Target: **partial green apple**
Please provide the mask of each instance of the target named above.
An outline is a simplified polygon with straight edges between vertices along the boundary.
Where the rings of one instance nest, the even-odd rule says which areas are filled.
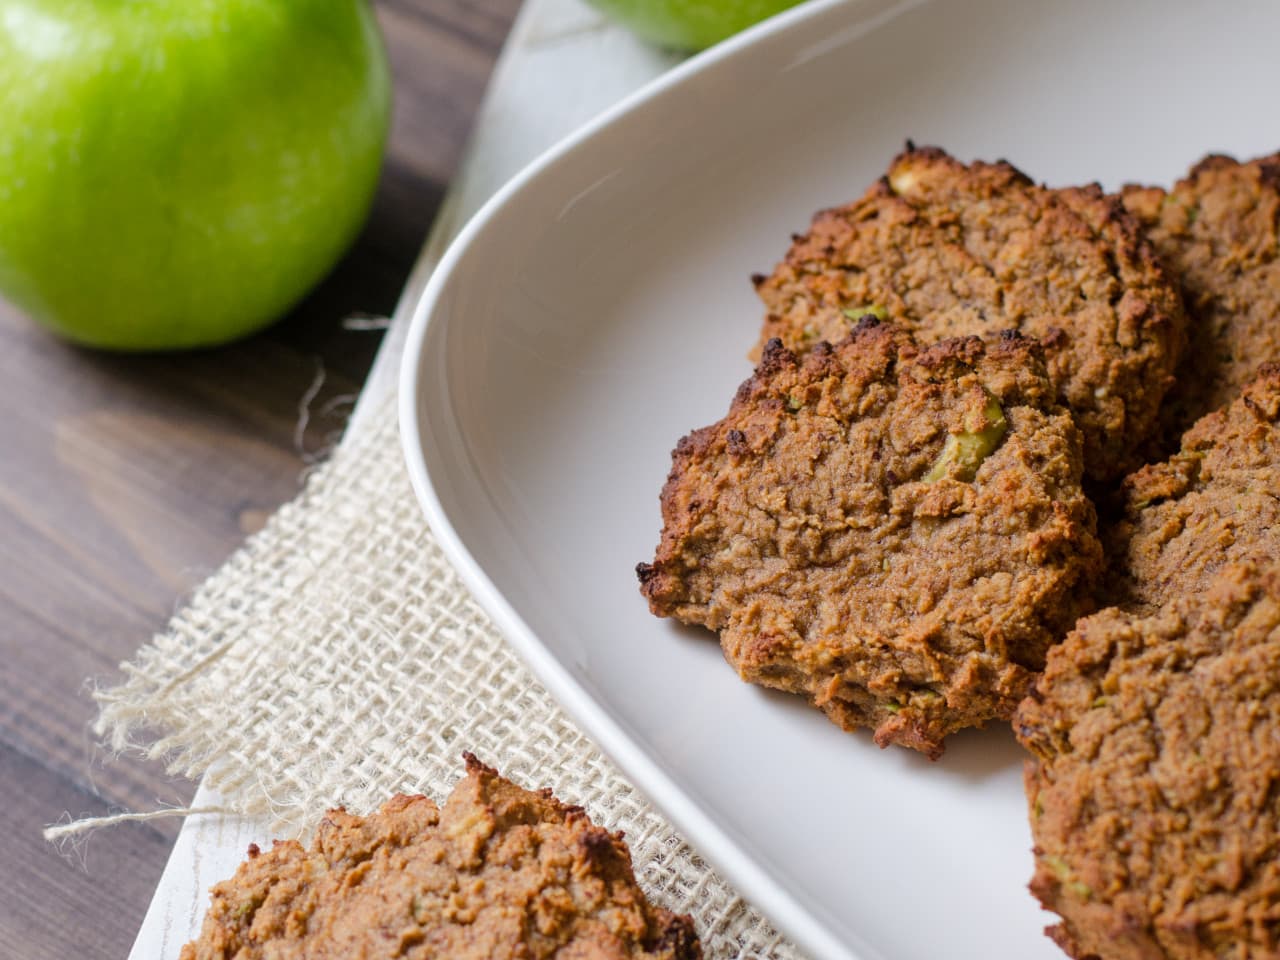
[[[72,341],[103,348],[138,350],[207,346],[245,336],[278,318],[330,269],[360,229],[375,191],[389,122],[390,82],[384,48],[367,0],[0,0],[0,294]]]
[[[693,51],[710,46],[762,20],[796,4],[800,0],[589,0],[592,4],[651,42],[672,49]]]

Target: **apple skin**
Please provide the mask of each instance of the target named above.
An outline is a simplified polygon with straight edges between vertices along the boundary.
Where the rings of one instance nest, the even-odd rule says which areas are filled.
[[[704,49],[762,20],[796,4],[800,0],[588,0],[591,4],[623,24],[648,41],[667,48],[688,51]]]
[[[0,5],[0,291],[21,309],[71,341],[108,349],[151,350],[215,345],[247,335],[276,319],[307,292],[341,256],[366,218],[377,183],[390,116],[390,77],[381,37],[365,0],[5,0]]]

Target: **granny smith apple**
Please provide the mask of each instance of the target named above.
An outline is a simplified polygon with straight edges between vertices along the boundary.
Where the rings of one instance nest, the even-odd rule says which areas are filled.
[[[680,50],[699,50],[718,42],[751,25],[796,4],[799,0],[589,0],[592,4],[616,19],[647,40],[662,46]]]
[[[389,121],[390,83],[384,48],[367,0],[0,0],[0,294],[70,340],[99,347],[138,350],[213,345],[245,335],[278,318],[330,269],[361,227],[375,191]]]

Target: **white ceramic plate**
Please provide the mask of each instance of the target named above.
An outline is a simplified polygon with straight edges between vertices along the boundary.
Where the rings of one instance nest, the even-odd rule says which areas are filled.
[[[903,750],[879,751],[865,735],[846,735],[802,704],[737,682],[711,635],[650,617],[632,568],[652,555],[659,533],[658,497],[673,444],[685,431],[720,418],[743,377],[761,314],[747,275],[769,269],[816,208],[854,198],[909,138],[943,145],[964,159],[1006,157],[1047,182],[1169,182],[1210,149],[1250,156],[1280,148],[1279,6],[1271,0],[1234,4],[1029,0],[854,0],[801,7],[673,71],[532,165],[476,216],[445,257],[416,312],[404,368],[401,415],[409,466],[429,520],[470,586],[555,696],[712,861],[804,948],[824,957],[1034,959],[1060,956],[1039,931],[1048,920],[1024,889],[1031,867],[1017,746],[1006,728],[957,735],[937,765]]]

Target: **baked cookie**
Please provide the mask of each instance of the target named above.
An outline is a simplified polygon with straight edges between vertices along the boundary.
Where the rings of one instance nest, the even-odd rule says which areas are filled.
[[[904,324],[922,344],[958,335],[990,336],[1010,328],[1041,340],[1054,389],[1074,414],[1083,434],[1087,475],[1106,482],[1135,467],[1133,453],[1155,427],[1158,411],[1182,348],[1185,320],[1177,288],[1120,202],[1095,186],[1055,190],[1039,187],[1007,162],[964,165],[936,148],[909,148],[861,199],[849,205],[819,212],[771,275],[752,278],[768,310],[760,343],[777,336],[792,352],[805,353],[820,341],[840,341],[860,316],[871,314]]]
[[[1222,565],[1255,554],[1280,556],[1280,364],[1264,365],[1233,403],[1202,418],[1183,438],[1181,450],[1165,462],[1146,466],[1125,479],[1122,489],[1125,516],[1105,534],[1114,575],[1108,579],[1113,602],[1146,610],[1176,598],[1202,592]]]
[[[702,955],[691,919],[651,906],[637,886],[623,837],[592,825],[581,808],[561,804],[546,790],[531,793],[512,784],[467,754],[467,772],[441,809],[424,796],[396,796],[367,819],[331,810],[310,850],[295,842],[277,842],[269,853],[250,848],[250,857],[231,879],[215,886],[199,939],[183,948],[180,960],[325,960],[343,958],[514,958],[691,960]]]
[[[878,744],[897,743],[937,757],[949,732],[1009,716],[1053,645],[1085,611],[1101,560],[1093,507],[1082,492],[1079,431],[1056,398],[1035,342],[1012,333],[987,346],[977,338],[950,339],[919,350],[902,329],[866,317],[840,345],[819,343],[801,360],[776,340],[767,344],[755,375],[740,387],[726,418],[681,440],[662,497],[663,532],[655,560],[636,569],[653,613],[717,630],[726,658],[745,680],[802,695],[844,728],[872,727]]]
[[[1173,441],[1198,418],[1233,401],[1263,362],[1280,361],[1280,153],[1245,163],[1223,156],[1208,156],[1170,191],[1129,185],[1121,194],[1126,207],[1144,224],[1155,247],[1182,288],[1188,316],[1188,348],[1177,372],[1178,382],[1170,392],[1163,417],[1165,435]]]
[[[1280,636],[1280,567],[1247,561],[1226,567],[1202,595],[1179,598],[1149,618],[1111,608],[1082,621],[1064,643],[1050,651],[1045,672],[1014,718],[1015,734],[1034,756],[1024,772],[1037,863],[1031,889],[1045,906],[1063,918],[1048,934],[1077,960],[1240,960],[1280,956]]]

